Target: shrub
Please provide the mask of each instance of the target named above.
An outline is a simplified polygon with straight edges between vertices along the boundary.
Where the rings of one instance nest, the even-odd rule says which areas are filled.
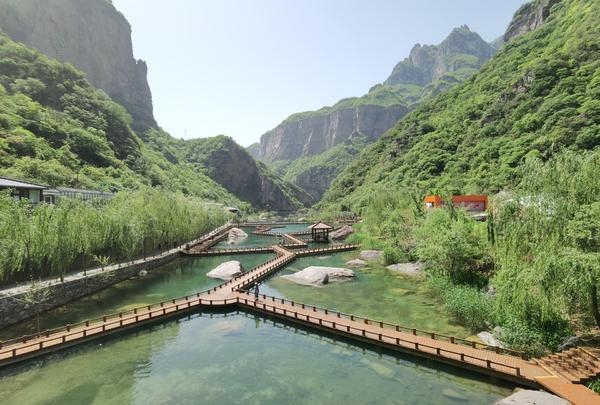
[[[469,218],[467,214],[460,211],[454,211],[450,209],[436,209],[428,214],[422,226],[416,230],[417,238],[416,254],[420,260],[426,263],[430,269],[443,274],[458,282],[467,282],[481,285],[485,284],[485,276],[490,267],[491,259],[487,251],[487,242],[483,225]],[[452,219],[454,214],[457,219]]]
[[[465,285],[459,285],[455,284],[450,280],[442,276],[434,276],[429,281],[429,285],[435,293],[442,301],[448,311],[452,316],[475,332],[488,329],[494,322],[493,300],[487,295],[476,288]]]

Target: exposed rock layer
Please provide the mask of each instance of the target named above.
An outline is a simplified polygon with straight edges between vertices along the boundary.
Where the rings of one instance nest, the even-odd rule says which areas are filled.
[[[535,29],[543,24],[550,14],[550,11],[553,6],[562,0],[537,0],[525,4],[517,11],[504,36],[504,41],[509,42]]]
[[[206,167],[208,176],[220,184],[239,198],[250,203],[255,207],[284,212],[294,211],[303,206],[312,203],[311,198],[306,193],[276,176],[262,162],[257,162],[241,147],[230,138],[225,136],[219,136],[211,138],[197,139],[186,141],[184,153],[186,160]]]
[[[347,108],[335,111],[330,114],[312,116],[304,119],[285,122],[262,136],[259,153],[259,157],[266,161],[287,160],[296,159],[303,156],[312,156],[323,152],[345,141],[356,134],[363,134],[373,141],[396,123],[398,119],[406,114],[410,110],[402,105],[388,107],[372,105],[365,105],[352,108]]]
[[[125,107],[134,118],[134,129],[141,131],[156,124],[153,115],[152,98],[147,79],[147,67],[144,61],[134,59],[131,38],[131,27],[122,14],[117,11],[111,3],[105,0],[0,0],[0,29],[13,39],[63,62],[68,62],[86,73],[89,81]]]

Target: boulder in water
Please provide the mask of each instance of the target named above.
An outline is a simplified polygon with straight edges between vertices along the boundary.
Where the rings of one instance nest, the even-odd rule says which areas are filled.
[[[415,262],[413,263],[410,262],[406,263],[399,263],[390,265],[386,267],[388,269],[394,272],[409,276],[416,277],[422,275],[422,269],[423,265],[419,262]]]
[[[328,282],[345,281],[352,280],[355,276],[354,271],[344,268],[322,267],[319,266],[310,266],[298,272],[288,275],[287,275],[281,277],[299,284],[313,286],[320,286],[330,283]]]
[[[207,273],[207,277],[215,278],[220,279],[227,281],[239,275],[243,272],[241,264],[239,261],[229,261],[224,263]]]
[[[361,259],[355,259],[347,262],[345,263],[349,266],[356,267],[364,267],[368,265],[369,264],[365,261]]]
[[[365,251],[361,251],[360,258],[366,260],[375,261],[379,261],[383,259],[383,251],[369,250],[363,250]]]
[[[350,235],[354,232],[351,226],[347,225],[345,225],[331,234],[331,238],[334,240],[344,240]]]
[[[528,390],[519,390],[519,391],[497,402],[496,405],[565,405],[569,405],[570,402],[559,397],[542,391]]]
[[[228,233],[228,243],[231,244],[235,244],[240,242],[248,237],[248,234],[241,229],[239,228],[232,228]]]

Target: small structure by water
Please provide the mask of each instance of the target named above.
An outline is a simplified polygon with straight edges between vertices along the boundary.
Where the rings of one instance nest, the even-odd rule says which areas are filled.
[[[333,227],[323,222],[320,221],[307,227],[311,230],[311,234],[313,241],[317,242],[321,242],[325,243],[329,241],[329,233],[333,228]]]

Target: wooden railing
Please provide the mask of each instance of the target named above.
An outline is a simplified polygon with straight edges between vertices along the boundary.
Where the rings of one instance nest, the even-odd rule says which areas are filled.
[[[204,256],[217,255],[237,254],[250,253],[255,253],[272,252],[274,248],[270,247],[256,247],[252,248],[234,248],[210,249],[195,253],[188,253],[188,255]]]
[[[37,345],[41,350],[44,346],[44,342],[50,342],[59,339],[64,343],[70,336],[81,335],[80,337],[89,337],[93,331],[98,329],[97,333],[134,323],[155,318],[159,316],[177,312],[183,309],[187,309],[197,305],[218,306],[237,303],[234,298],[223,299],[199,298],[203,295],[209,295],[219,287],[214,288],[182,297],[144,306],[121,312],[90,319],[61,327],[47,330],[39,333],[27,335],[17,338],[0,342],[0,356],[12,352],[14,357],[20,351]],[[25,346],[21,345],[17,348],[3,349],[8,346],[19,344],[24,344],[30,341],[44,339]]]
[[[458,344],[475,349],[481,349],[494,352],[498,354],[505,354],[527,360],[528,358],[524,352],[501,348],[497,346],[492,346],[452,336],[422,330],[375,320],[351,314],[346,314],[342,312],[307,304],[297,303],[291,300],[260,294],[263,300],[271,300],[271,302],[278,302],[282,304],[288,304],[292,306],[298,306],[304,309],[306,308],[311,309],[315,312],[321,312],[327,315],[332,314],[340,318],[356,321],[369,325],[374,325],[384,329],[391,329],[400,332],[408,333],[413,335],[427,337],[436,340],[440,340],[454,344]],[[251,294],[246,291],[239,291],[248,295]]]
[[[325,253],[332,252],[337,252],[357,249],[360,245],[352,244],[339,244],[341,245],[336,245],[329,247],[318,248],[302,250],[298,250],[294,252],[297,256],[305,256],[315,254]]]
[[[504,373],[508,371],[517,376],[521,377],[521,368],[519,367],[468,354],[413,341],[396,336],[389,335],[384,332],[385,328],[381,326],[381,332],[374,332],[366,329],[348,325],[344,325],[337,322],[325,319],[317,315],[313,316],[302,314],[297,311],[291,311],[266,303],[257,301],[250,298],[238,298],[238,303],[259,309],[288,317],[331,328],[340,331],[350,333],[381,342],[409,348],[414,350],[445,357],[451,359],[491,369]],[[318,311],[317,307],[300,304],[302,309],[311,308],[316,312]],[[337,312],[332,312],[342,318],[344,314]],[[448,356],[448,354],[456,356]]]

